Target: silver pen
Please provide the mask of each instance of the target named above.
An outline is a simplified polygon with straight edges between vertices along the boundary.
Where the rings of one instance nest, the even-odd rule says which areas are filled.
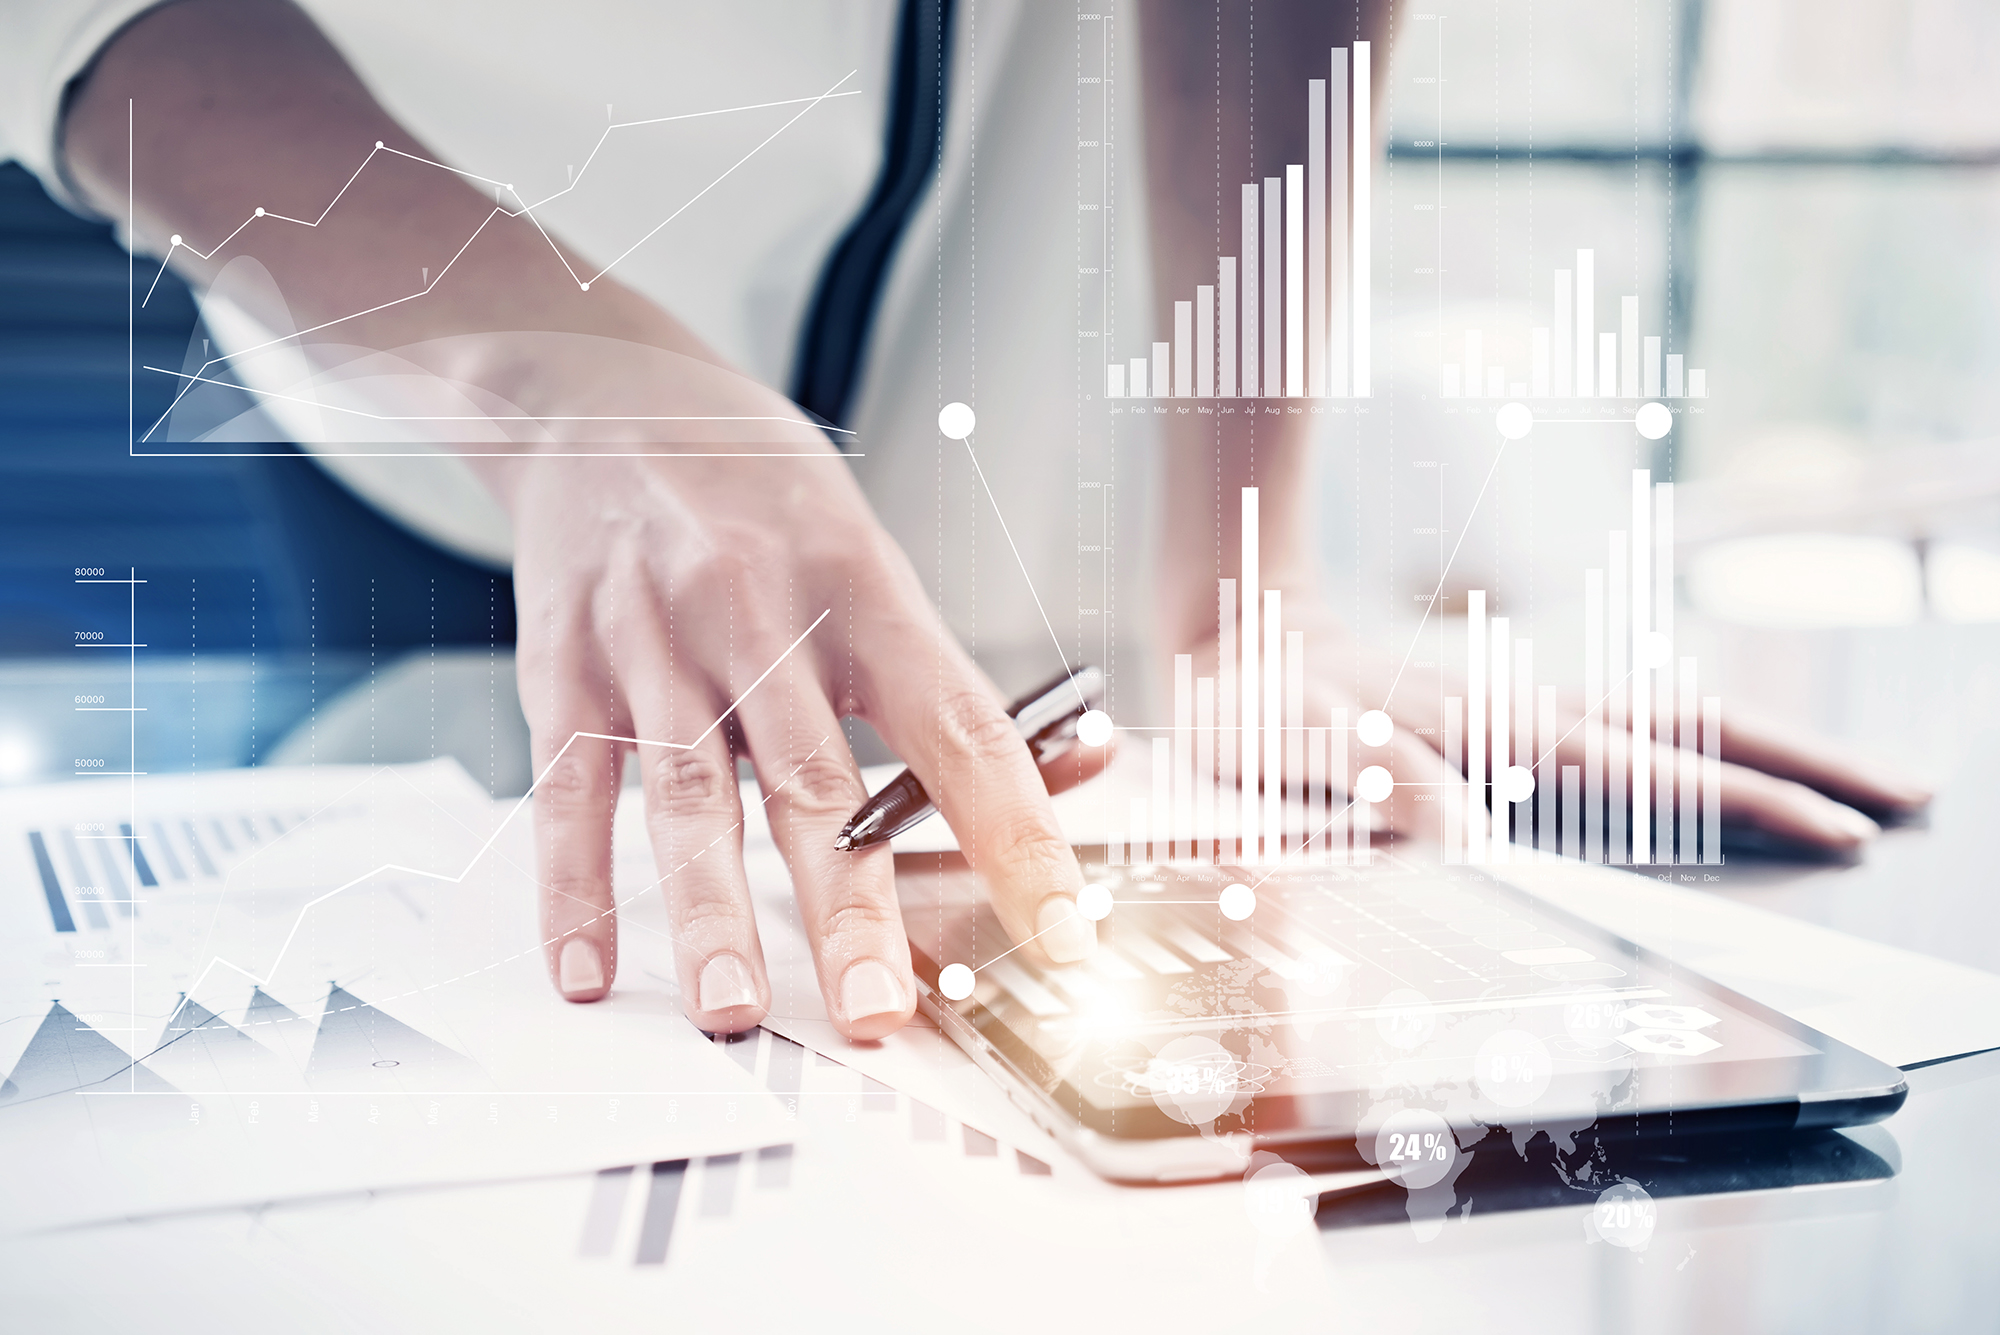
[[[1080,666],[1013,702],[1007,710],[1038,765],[1064,753],[1076,744],[1076,723],[1087,712],[1102,705],[1104,673],[1095,666]],[[855,851],[887,841],[931,815],[937,808],[915,774],[906,768],[856,811],[833,842],[838,851]]]

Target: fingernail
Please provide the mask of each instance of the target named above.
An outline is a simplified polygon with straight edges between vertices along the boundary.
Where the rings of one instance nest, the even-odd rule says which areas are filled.
[[[1841,804],[1831,804],[1823,814],[1822,824],[1839,838],[1854,841],[1864,841],[1874,838],[1881,832],[1878,824],[1861,812]]]
[[[906,996],[902,983],[888,966],[876,960],[863,960],[850,967],[843,979],[841,989],[841,1003],[847,1022],[851,1025],[872,1017],[887,1014],[900,1014],[906,1007]]]
[[[1920,808],[1931,802],[1934,796],[1934,787],[1908,776],[1897,775],[1883,780],[1892,794],[1895,804],[1904,808]]]
[[[706,1013],[742,1006],[758,1004],[758,996],[753,976],[746,962],[739,956],[730,952],[721,952],[710,959],[702,969],[699,980],[699,1008]]]
[[[601,955],[594,944],[580,937],[573,937],[563,945],[559,956],[558,979],[559,987],[565,996],[572,998],[601,991],[606,985]]]
[[[1095,951],[1096,939],[1094,925],[1079,913],[1073,899],[1059,895],[1048,898],[1040,908],[1036,922],[1038,941],[1046,955],[1055,963],[1068,963],[1083,959]]]

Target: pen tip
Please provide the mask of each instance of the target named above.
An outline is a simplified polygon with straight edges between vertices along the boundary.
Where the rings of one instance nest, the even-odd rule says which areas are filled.
[[[849,832],[844,831],[837,835],[834,841],[834,848],[838,851],[845,852],[853,850],[854,842]]]

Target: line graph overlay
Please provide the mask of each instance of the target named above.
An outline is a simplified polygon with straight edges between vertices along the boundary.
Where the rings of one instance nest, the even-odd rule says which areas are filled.
[[[851,70],[819,95],[615,124],[604,130],[584,165],[585,172],[613,130],[762,109],[803,104],[800,110],[710,181],[589,279],[581,278],[536,215],[536,209],[574,190],[584,174],[580,170],[568,186],[533,204],[525,203],[509,184],[391,148],[379,140],[315,220],[306,220],[272,213],[261,207],[207,252],[188,244],[178,233],[170,238],[168,252],[139,306],[149,301],[176,250],[183,249],[209,260],[254,222],[263,219],[317,229],[377,155],[387,153],[513,192],[522,207],[511,210],[497,203],[434,277],[427,274],[418,291],[220,356],[206,359],[183,384],[157,420],[128,444],[128,451],[135,454],[137,442],[150,440],[197,383],[228,384],[207,379],[206,373],[215,366],[252,353],[297,340],[332,327],[418,299],[434,290],[491,222],[498,217],[514,218],[527,217],[549,244],[554,255],[581,290],[588,293],[591,283],[607,274],[763,150],[812,109],[831,98],[858,95],[859,90],[839,91],[857,72]],[[703,419],[630,418],[612,417],[583,419],[555,417],[544,419],[526,417],[506,420],[606,420],[610,421],[699,420]],[[182,374],[147,365],[146,370],[171,375]],[[438,419],[382,417],[376,420],[451,420]],[[375,457],[367,453],[349,452],[350,457]],[[706,419],[711,420],[766,420],[758,418],[741,419]],[[825,424],[803,423],[829,429]],[[163,457],[185,457],[177,453]],[[136,368],[127,375],[136,376]],[[249,387],[234,385],[239,390]]]

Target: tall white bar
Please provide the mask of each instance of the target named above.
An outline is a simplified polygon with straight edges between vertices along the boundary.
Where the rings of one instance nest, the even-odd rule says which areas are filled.
[[[1463,356],[1465,394],[1469,397],[1480,397],[1485,394],[1486,374],[1483,356],[1483,332],[1478,330],[1466,330],[1463,335]]]
[[[1174,307],[1173,349],[1173,395],[1178,398],[1193,397],[1193,306],[1191,302],[1175,301]]]
[[[1466,821],[1467,863],[1478,865],[1489,860],[1485,844],[1486,824],[1479,814],[1486,809],[1488,787],[1486,758],[1489,747],[1486,704],[1485,651],[1487,636],[1486,597],[1484,590],[1470,590],[1467,595],[1466,744],[1466,776],[1469,795]]]
[[[1553,371],[1553,395],[1559,398],[1572,397],[1576,370],[1572,332],[1575,318],[1575,306],[1572,292],[1573,274],[1571,270],[1556,270],[1554,276],[1552,353]]]
[[[1234,257],[1220,257],[1218,261],[1218,292],[1220,301],[1218,341],[1219,397],[1236,398],[1238,391],[1237,341],[1237,280],[1236,261]]]
[[[1617,334],[1613,332],[1601,332],[1598,336],[1599,397],[1612,398],[1617,397]]]
[[[1129,381],[1129,396],[1133,398],[1148,398],[1148,361],[1144,358],[1131,358],[1129,365],[1130,374]]]
[[[1679,661],[1679,715],[1678,724],[1679,746],[1676,782],[1677,793],[1676,862],[1690,864],[1697,861],[1698,800],[1698,701],[1695,657],[1681,657]]]
[[[1558,817],[1556,779],[1556,687],[1542,683],[1537,688],[1535,771],[1537,783],[1535,798],[1536,815],[1535,848],[1549,852],[1558,846],[1555,827]]]
[[[1325,864],[1329,796],[1327,770],[1328,728],[1307,728],[1306,733],[1306,851],[1304,861],[1312,865]]]
[[[1642,396],[1649,400],[1658,400],[1662,395],[1662,339],[1657,336],[1647,336],[1644,340],[1642,372]]]
[[[1298,631],[1287,631],[1285,636],[1284,787],[1284,809],[1286,813],[1286,853],[1292,853],[1299,849],[1310,827],[1301,824],[1301,818],[1311,813],[1306,799],[1304,761],[1305,724],[1304,707],[1304,634]]]
[[[1150,828],[1148,800],[1141,797],[1132,797],[1128,803],[1128,837],[1132,863],[1139,864],[1154,861],[1149,833]]]
[[[1674,531],[1673,484],[1664,482],[1652,487],[1654,511],[1654,589],[1651,628],[1671,646],[1674,629],[1674,570],[1673,551]],[[1653,694],[1656,738],[1669,755],[1675,743],[1675,662],[1670,650],[1657,669]],[[1659,863],[1669,863],[1675,860],[1676,775],[1670,763],[1664,776],[1656,779],[1656,826]]]
[[[1666,380],[1664,390],[1665,396],[1669,398],[1681,398],[1684,392],[1683,359],[1682,354],[1671,354],[1666,356]]]
[[[1242,865],[1256,865],[1262,854],[1259,779],[1261,772],[1259,741],[1259,640],[1258,489],[1242,489],[1241,547],[1241,663],[1237,685],[1241,710],[1239,767],[1241,859]]]
[[[1330,713],[1329,744],[1329,786],[1334,795],[1333,803],[1334,813],[1328,820],[1328,846],[1331,862],[1343,866],[1350,861],[1351,832],[1355,824],[1349,758],[1351,732],[1346,708],[1333,708]]]
[[[1705,697],[1702,702],[1703,716],[1701,745],[1703,845],[1700,860],[1706,864],[1719,864],[1723,862],[1721,851],[1721,701],[1720,697]]]
[[[1285,218],[1283,177],[1266,177],[1264,181],[1263,210],[1264,233],[1263,244],[1264,279],[1263,294],[1263,364],[1262,397],[1272,398],[1284,396],[1284,224]]]
[[[1309,80],[1308,89],[1307,237],[1307,299],[1306,304],[1308,393],[1314,398],[1327,396],[1326,327],[1327,268],[1326,207],[1327,193],[1326,80]]]
[[[1562,781],[1561,856],[1574,859],[1582,856],[1578,815],[1581,796],[1579,768],[1575,766],[1562,766],[1561,771]]]
[[[1239,392],[1242,397],[1257,398],[1261,381],[1259,354],[1259,286],[1261,281],[1258,188],[1254,183],[1241,186],[1241,246],[1242,258],[1240,315],[1241,377]],[[1255,592],[1246,587],[1246,596]]]
[[[1284,812],[1283,753],[1284,729],[1284,646],[1282,624],[1281,590],[1264,590],[1264,633],[1263,690],[1264,716],[1262,779],[1264,796],[1263,851],[1265,863],[1279,862],[1283,851]]]
[[[1637,399],[1641,388],[1639,375],[1641,346],[1639,332],[1638,299],[1635,294],[1621,297],[1620,356],[1620,397]]]
[[[1232,579],[1219,580],[1218,615],[1217,741],[1216,790],[1218,861],[1233,865],[1241,860],[1234,838],[1240,804],[1237,785],[1238,764],[1237,721],[1237,632],[1238,628],[1237,581]]]
[[[1156,738],[1151,739],[1152,761],[1150,814],[1151,852],[1148,860],[1155,863],[1172,861],[1174,856],[1171,793],[1172,743],[1169,738]]]
[[[1693,398],[1707,398],[1707,387],[1704,368],[1687,368],[1686,373],[1686,397]]]
[[[1584,795],[1582,856],[1586,862],[1603,863],[1605,854],[1604,819],[1604,642],[1605,600],[1604,572],[1598,568],[1585,571],[1584,632],[1584,692],[1585,696],[1583,789]]]
[[[1596,381],[1594,356],[1596,341],[1594,325],[1594,250],[1577,250],[1575,270],[1575,337],[1576,369],[1575,394],[1579,397],[1591,397],[1595,392]]]
[[[1212,862],[1215,856],[1216,776],[1216,704],[1215,679],[1203,676],[1195,682],[1195,733],[1193,775],[1194,804],[1193,829],[1195,842],[1194,859],[1198,862]]]
[[[1371,309],[1372,201],[1371,42],[1358,41],[1353,44],[1352,95],[1352,249],[1350,299],[1352,315],[1352,392],[1355,397],[1371,396]]]
[[[1632,638],[1631,708],[1632,752],[1631,781],[1631,833],[1634,862],[1644,863],[1652,861],[1651,816],[1651,703],[1647,640],[1650,630],[1651,508],[1650,471],[1635,469],[1632,481],[1631,595],[1629,612]]]
[[[1285,185],[1286,202],[1285,225],[1286,264],[1285,271],[1285,360],[1286,396],[1296,398],[1306,396],[1305,351],[1305,252],[1306,248],[1304,164],[1286,166]]]
[[[1466,859],[1465,822],[1467,807],[1467,791],[1462,776],[1465,759],[1464,732],[1464,700],[1462,696],[1447,696],[1445,700],[1443,735],[1447,777],[1441,792],[1443,807],[1443,842],[1441,861],[1446,864],[1462,864]]]
[[[1193,854],[1189,842],[1193,825],[1194,753],[1192,681],[1192,656],[1183,654],[1174,656],[1172,762],[1172,822],[1173,858],[1184,859]]]
[[[1155,341],[1152,345],[1152,364],[1151,371],[1152,393],[1154,398],[1166,398],[1172,394],[1171,367],[1171,343]]]
[[[1329,87],[1327,246],[1329,258],[1329,310],[1327,320],[1328,393],[1336,398],[1349,394],[1349,369],[1351,340],[1349,294],[1349,102],[1348,49],[1332,48]]]
[[[1502,793],[1502,776],[1511,763],[1511,737],[1509,696],[1509,657],[1510,639],[1508,618],[1494,616],[1491,620],[1491,720],[1490,724],[1493,834],[1491,845],[1491,861],[1497,864],[1509,862],[1508,832],[1511,828],[1507,803]]]
[[[1609,861],[1620,864],[1630,863],[1628,789],[1630,743],[1628,658],[1630,642],[1627,606],[1629,595],[1627,532],[1614,530],[1608,539],[1606,643],[1607,647],[1606,756]]]
[[[1529,770],[1531,775],[1540,778],[1535,766],[1535,702],[1532,640],[1524,637],[1514,641],[1514,730],[1516,734],[1513,763]],[[1511,825],[1514,843],[1523,848],[1533,848],[1535,798],[1532,792],[1529,797],[1513,805]]]
[[[1125,367],[1121,364],[1112,364],[1107,366],[1107,375],[1106,396],[1110,398],[1125,398]]]
[[[1215,287],[1203,285],[1196,288],[1195,318],[1196,324],[1195,353],[1196,360],[1195,393],[1197,398],[1208,399],[1215,397]]]
[[[1531,355],[1530,396],[1536,398],[1547,398],[1551,391],[1551,346],[1550,329],[1537,327],[1531,330]]]

